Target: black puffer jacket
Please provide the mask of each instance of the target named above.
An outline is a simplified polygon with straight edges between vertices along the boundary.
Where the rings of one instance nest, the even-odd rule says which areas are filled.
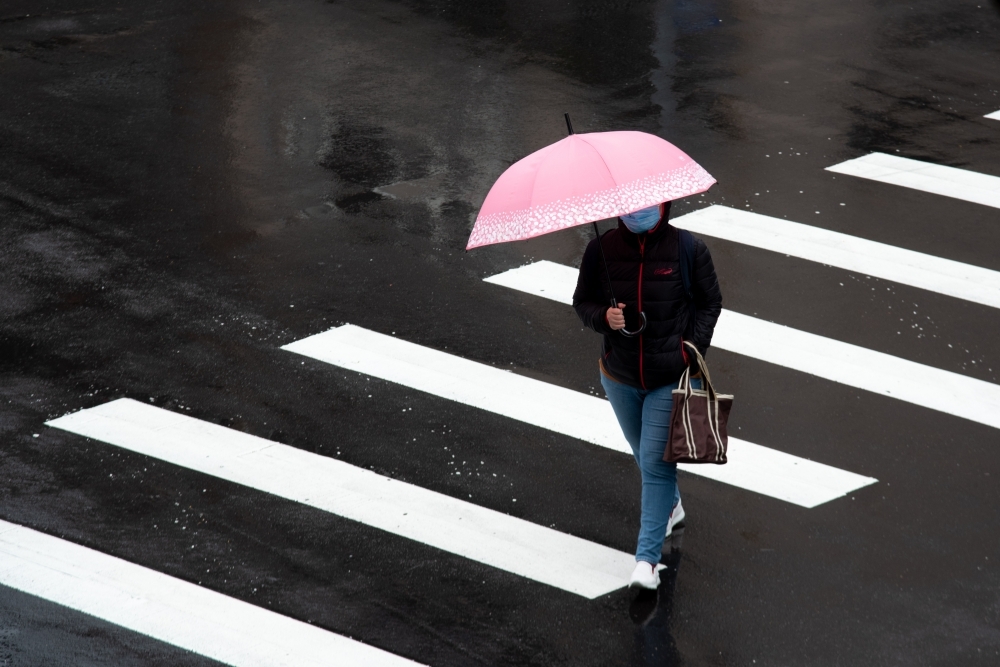
[[[692,286],[696,307],[696,321],[689,327],[689,312],[679,269],[678,230],[664,221],[651,231],[641,235],[632,234],[619,219],[618,227],[603,234],[600,239],[607,258],[615,296],[619,302],[624,303],[627,329],[634,330],[639,326],[638,311],[645,311],[648,322],[645,332],[630,338],[610,328],[605,316],[612,300],[597,238],[590,242],[585,252],[573,301],[574,308],[585,325],[604,335],[602,354],[603,367],[612,377],[626,384],[645,389],[653,389],[676,382],[687,365],[686,355],[682,350],[682,339],[686,336],[705,354],[710,344],[715,326],[721,311],[721,294],[710,254],[703,240],[695,239]]]

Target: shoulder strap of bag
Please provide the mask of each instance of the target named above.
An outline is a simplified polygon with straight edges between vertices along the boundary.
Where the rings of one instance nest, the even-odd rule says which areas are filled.
[[[681,278],[684,292],[686,297],[689,301],[693,301],[692,280],[694,257],[694,238],[692,234],[686,230],[679,230],[679,259]]]
[[[693,281],[695,246],[695,240],[692,234],[686,230],[678,230],[679,265],[683,289],[688,304],[689,318],[685,337],[690,340],[693,336],[696,318],[696,307],[693,292]]]

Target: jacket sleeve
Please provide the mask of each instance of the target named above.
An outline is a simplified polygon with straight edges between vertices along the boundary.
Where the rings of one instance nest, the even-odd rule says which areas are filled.
[[[610,303],[606,298],[601,282],[603,278],[601,272],[603,270],[600,264],[598,243],[600,239],[593,239],[586,248],[579,272],[577,285],[573,298],[573,306],[584,325],[599,333],[608,334],[613,332],[605,319],[605,315]]]
[[[711,342],[717,321],[721,313],[722,297],[717,277],[709,250],[701,239],[696,239],[695,245],[694,274],[692,289],[696,307],[696,319],[693,329],[693,341],[701,353],[705,355]]]

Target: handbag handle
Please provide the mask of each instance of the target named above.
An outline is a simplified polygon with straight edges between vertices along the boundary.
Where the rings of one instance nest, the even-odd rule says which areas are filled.
[[[710,400],[717,403],[717,394],[712,383],[706,362],[697,347],[689,341],[685,341],[682,343],[694,353],[698,367],[701,372],[704,379],[704,384],[708,392]],[[684,388],[687,397],[691,397],[691,389],[690,366],[688,366],[682,375],[681,379],[681,383]]]

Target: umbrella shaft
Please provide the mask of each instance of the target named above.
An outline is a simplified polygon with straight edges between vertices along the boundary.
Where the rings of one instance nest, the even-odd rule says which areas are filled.
[[[611,294],[611,304],[612,308],[618,308],[618,303],[613,292],[613,285],[611,279],[610,272],[600,235],[596,222],[597,221],[592,222],[592,223],[600,250],[606,274],[608,280],[609,290]]]

